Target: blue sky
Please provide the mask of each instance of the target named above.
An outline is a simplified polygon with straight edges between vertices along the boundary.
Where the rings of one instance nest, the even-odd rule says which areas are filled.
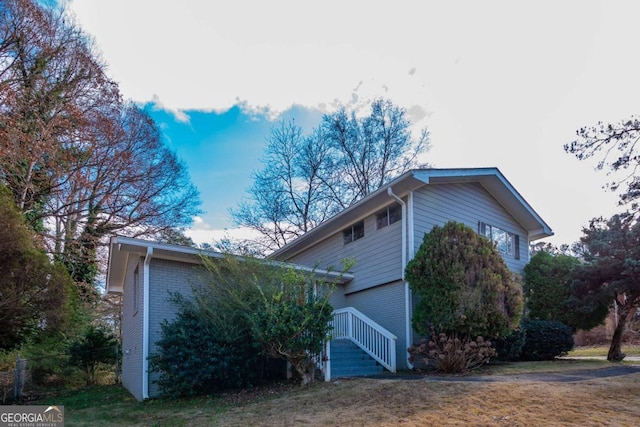
[[[193,182],[200,190],[205,212],[203,216],[207,222],[200,222],[201,226],[211,230],[229,229],[234,227],[228,210],[237,206],[240,198],[252,184],[251,172],[256,171],[262,167],[261,159],[266,138],[274,124],[274,119],[262,113],[248,113],[240,106],[234,106],[228,110],[220,112],[184,111],[179,117],[151,102],[144,105],[145,109],[159,125],[166,143],[188,167]],[[305,129],[311,129],[318,123],[322,115],[321,111],[302,108],[294,106],[279,116],[275,121],[293,119]],[[220,233],[214,233],[215,238],[220,238]]]
[[[222,113],[188,112],[189,122],[178,121],[174,115],[164,110],[156,108],[152,103],[145,107],[154,120],[159,123],[166,142],[188,166],[192,180],[196,186],[200,189],[205,206],[207,218],[214,223],[224,227],[229,227],[227,208],[235,204],[237,194],[242,194],[251,183],[246,171],[260,168],[260,155],[263,144],[259,136],[268,133],[270,122],[247,116],[238,106]]]
[[[200,188],[205,212],[188,232],[197,242],[209,242],[231,226],[227,210],[236,206],[251,183],[250,174],[257,169],[269,128],[280,119],[293,117],[307,128],[317,125],[323,112],[333,112],[338,103],[356,107],[382,96],[406,109],[416,132],[427,126],[431,134],[432,149],[425,160],[437,167],[498,167],[556,233],[550,241],[557,244],[575,242],[590,218],[617,212],[616,196],[601,189],[609,179],[603,172],[594,173],[594,162],[581,162],[563,152],[563,145],[572,141],[578,128],[602,121],[616,121],[638,113],[640,60],[637,55],[637,18],[640,14],[640,2],[582,0],[521,2],[460,0],[452,2],[407,0],[392,3],[375,0],[301,2],[292,0],[182,1],[68,0],[68,7],[101,52],[110,76],[118,82],[125,97],[148,107],[171,146],[187,164],[195,184]]]

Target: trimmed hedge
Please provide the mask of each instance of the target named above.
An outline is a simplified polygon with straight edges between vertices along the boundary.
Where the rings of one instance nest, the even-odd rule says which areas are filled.
[[[526,338],[524,328],[518,328],[505,337],[499,338],[493,340],[497,355],[497,360],[506,361],[519,361]]]
[[[572,329],[568,326],[556,320],[530,320],[522,322],[522,328],[525,333],[525,340],[519,360],[531,361],[552,360],[557,357],[565,354],[572,349],[574,345]]]

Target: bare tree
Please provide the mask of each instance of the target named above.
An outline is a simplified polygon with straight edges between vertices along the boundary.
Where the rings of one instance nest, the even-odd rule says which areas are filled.
[[[250,190],[251,200],[242,202],[237,210],[231,212],[236,222],[259,232],[263,239],[257,243],[263,247],[255,249],[258,252],[280,247],[324,221],[330,214],[336,211],[336,205],[323,179],[324,170],[330,169],[329,148],[317,132],[305,137],[301,128],[292,121],[288,123],[283,122],[272,129],[262,162],[266,167],[253,175],[254,183]]]
[[[55,253],[59,253],[77,281],[91,271],[75,275],[73,270],[86,268],[84,261],[95,258],[95,252],[104,236],[115,233],[136,236],[156,236],[172,232],[177,227],[191,222],[191,218],[198,213],[199,198],[197,190],[191,183],[186,168],[173,153],[163,145],[156,125],[146,113],[130,103],[113,111],[114,117],[107,121],[108,126],[96,126],[96,132],[75,158],[61,191],[51,198],[46,211],[47,219],[55,221],[55,235],[50,238],[56,245]]]
[[[333,167],[324,178],[333,192],[335,201],[344,208],[379,188],[390,180],[419,165],[418,156],[428,150],[429,143],[428,132],[424,129],[419,138],[415,140],[411,137],[409,121],[405,118],[405,111],[388,100],[378,99],[372,102],[370,114],[362,119],[356,117],[355,112],[347,112],[344,107],[333,114],[325,115],[321,127],[322,137],[331,148],[333,157]]]
[[[134,105],[122,101],[117,85],[108,78],[88,38],[62,9],[44,7],[31,0],[8,0],[0,3],[0,178],[11,190],[19,208],[47,245],[49,251],[65,264],[77,283],[84,283],[90,293],[97,272],[96,251],[106,235],[116,233],[137,236],[158,234],[190,223],[193,216],[198,213],[199,198],[184,165],[162,142],[158,129],[147,114]]]
[[[587,126],[578,130],[576,140],[564,146],[565,151],[576,156],[580,160],[602,155],[596,166],[597,170],[609,169],[609,173],[616,173],[616,179],[609,184],[608,188],[613,191],[619,190],[620,186],[626,183],[627,189],[620,194],[620,205],[631,203],[631,208],[637,211],[638,207],[637,201],[640,197],[640,176],[639,172],[640,164],[640,119],[632,115],[630,118],[614,124],[599,122],[594,126]],[[621,176],[616,172],[622,172]]]
[[[252,247],[251,252],[264,254],[277,249],[315,227],[348,206],[410,169],[418,166],[418,157],[428,151],[428,134],[425,129],[418,139],[413,139],[409,130],[410,124],[405,117],[405,111],[386,100],[375,100],[371,105],[371,113],[362,119],[343,108],[332,114],[325,115],[321,124],[308,135],[304,135],[302,129],[292,121],[288,123],[282,122],[272,129],[262,162],[264,167],[253,175],[254,183],[249,190],[249,199],[242,202],[231,214],[237,224],[255,230],[261,236]],[[239,246],[247,247],[247,242],[235,242]]]
[[[2,151],[0,163],[4,179],[15,194],[17,205],[31,220],[40,213],[48,196],[55,191],[59,180],[65,173],[65,166],[74,146],[80,144],[89,124],[87,118],[106,102],[119,97],[113,83],[106,78],[86,38],[78,28],[66,22],[62,11],[43,8],[28,0],[3,1],[3,7],[0,11],[0,32],[3,38],[0,42],[0,100],[3,107],[0,119],[0,140]]]

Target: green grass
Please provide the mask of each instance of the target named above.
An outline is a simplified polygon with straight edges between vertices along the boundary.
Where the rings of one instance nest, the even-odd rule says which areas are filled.
[[[579,357],[606,357],[608,352],[609,348],[608,346],[587,346],[583,347],[576,347],[575,349],[568,353],[568,356]],[[640,346],[636,345],[622,345],[622,351],[628,356],[640,356]]]
[[[38,404],[48,404],[65,405],[66,426],[82,425],[103,426],[117,425],[172,426],[190,426],[189,419],[200,414],[204,411],[211,413],[218,413],[226,411],[229,405],[222,402],[220,398],[204,397],[189,399],[154,399],[140,402],[135,399],[122,387],[118,385],[98,386],[74,391],[68,391],[55,396],[49,397]]]

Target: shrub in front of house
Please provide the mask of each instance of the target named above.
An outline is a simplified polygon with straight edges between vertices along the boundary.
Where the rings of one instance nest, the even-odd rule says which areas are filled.
[[[150,359],[152,369],[159,373],[158,385],[164,393],[174,396],[189,396],[207,394],[230,388],[240,388],[273,379],[286,372],[284,362],[288,363],[300,377],[302,385],[314,381],[315,368],[312,356],[319,355],[331,329],[330,321],[333,310],[329,302],[334,283],[318,283],[312,272],[301,271],[285,266],[247,257],[243,258],[228,256],[221,259],[203,259],[205,266],[200,283],[192,284],[192,296],[188,299],[178,294],[173,295],[173,301],[180,306],[179,316],[172,322],[163,323],[161,340],[157,344],[159,349]],[[280,359],[283,363],[277,364],[273,359]]]
[[[493,344],[497,354],[497,360],[506,361],[519,361],[526,338],[525,332],[523,328],[518,328],[505,337],[501,337],[493,340]]]
[[[257,378],[262,358],[255,342],[249,338],[244,339],[240,337],[234,342],[223,341],[221,331],[214,327],[212,323],[198,314],[187,306],[183,306],[176,319],[170,323],[166,321],[161,325],[161,339],[157,342],[158,350],[149,358],[151,371],[160,373],[157,383],[164,394],[174,397],[209,394],[227,389],[244,387],[254,384]]]
[[[523,304],[522,287],[518,277],[509,270],[494,243],[463,224],[448,221],[443,227],[434,226],[431,232],[425,234],[422,243],[415,256],[406,266],[406,277],[412,290],[418,298],[413,314],[412,323],[414,328],[418,333],[427,334],[432,326],[438,333],[444,332],[451,336],[455,334],[467,337],[481,336],[491,338],[507,335],[518,326],[522,312]]]
[[[449,222],[442,226],[434,226],[431,232],[425,234],[422,243],[415,256],[408,264],[405,271],[410,287],[417,297],[417,303],[413,313],[412,322],[414,329],[421,334],[431,333],[432,339],[420,347],[425,351],[417,351],[439,370],[447,372],[463,372],[488,362],[490,358],[495,357],[495,351],[484,337],[492,339],[507,335],[518,326],[523,306],[522,288],[518,277],[509,270],[494,243],[464,224]]]
[[[421,362],[425,367],[434,367],[437,371],[447,373],[456,373],[465,372],[479,367],[489,362],[490,359],[496,356],[496,352],[490,341],[484,339],[480,336],[474,339],[468,338],[461,338],[456,335],[448,335],[444,333],[437,334],[433,332],[429,340],[423,339],[419,345],[412,346],[407,350],[410,354],[410,363]]]
[[[525,340],[519,360],[531,361],[548,360],[552,360],[557,357],[564,355],[574,347],[573,334],[572,329],[568,326],[558,321],[552,320],[528,320],[521,323],[525,334]]]

